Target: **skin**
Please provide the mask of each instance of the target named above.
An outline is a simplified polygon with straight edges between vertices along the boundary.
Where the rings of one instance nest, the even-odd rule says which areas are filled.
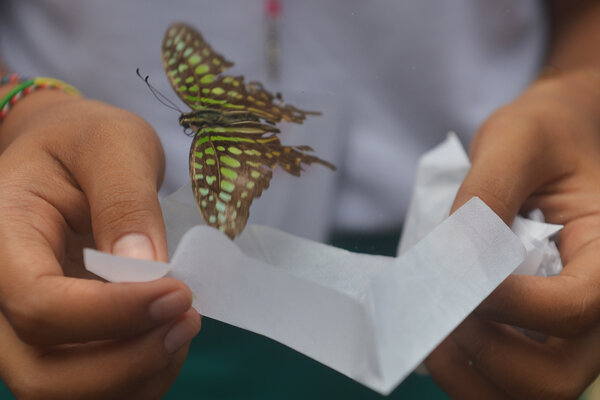
[[[15,106],[0,127],[0,251],[0,377],[18,398],[31,399],[160,398],[174,381],[187,353],[190,340],[200,330],[200,315],[191,307],[192,293],[182,282],[172,279],[162,279],[148,283],[116,284],[80,278],[90,276],[82,267],[82,247],[95,247],[103,251],[147,259],[167,261],[165,230],[157,197],[157,189],[162,178],[164,163],[162,149],[154,130],[138,116],[106,104],[47,89],[25,97]]]
[[[139,117],[108,105],[53,91],[40,91],[21,100],[0,127],[0,377],[19,398],[160,398],[174,381],[186,355],[190,340],[200,329],[200,317],[191,307],[191,293],[183,283],[169,279],[137,284],[114,284],[82,279],[81,248],[94,245],[101,250],[147,259],[166,260],[165,232],[156,195],[165,161],[155,132]],[[457,196],[454,210],[477,194],[508,223],[520,211],[540,207],[550,222],[565,224],[559,247],[565,268],[561,276],[550,278],[514,276],[501,285],[486,302],[429,356],[426,363],[437,384],[455,399],[575,399],[600,371],[600,266],[597,259],[600,248],[600,65],[598,46],[600,23],[600,6],[591,1],[554,2],[554,39],[548,62],[562,72],[537,81],[512,103],[498,110],[479,130],[469,151],[473,166]],[[549,334],[544,343],[534,342],[508,326],[515,325]],[[2,87],[0,96],[11,88]]]
[[[600,59],[598,51],[590,50],[600,45],[600,2],[554,3],[554,38],[548,62],[557,71],[539,79],[516,100],[496,111],[478,131],[470,147],[472,168],[460,189],[453,208],[455,210],[473,196],[478,195],[509,224],[518,212],[541,208],[548,222],[563,224],[559,246],[564,269],[559,276],[547,278],[526,276],[511,276],[458,328],[425,361],[437,384],[454,399],[576,399],[600,373],[600,133]],[[535,341],[513,329],[511,325],[544,333],[547,338],[541,342]]]

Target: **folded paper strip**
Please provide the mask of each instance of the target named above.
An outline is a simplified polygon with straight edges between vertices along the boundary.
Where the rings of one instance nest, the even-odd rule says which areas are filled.
[[[202,314],[276,340],[340,372],[382,394],[388,394],[486,297],[526,258],[526,245],[478,198],[473,199],[451,216],[426,232],[397,258],[356,254],[258,225],[250,225],[234,243],[213,228],[196,225],[200,219],[188,189],[183,189],[162,202],[172,254],[170,264],[123,258],[87,249],[85,253],[86,268],[113,282],[153,280],[165,275],[183,280],[194,292],[194,307]],[[442,146],[454,145],[449,138]]]

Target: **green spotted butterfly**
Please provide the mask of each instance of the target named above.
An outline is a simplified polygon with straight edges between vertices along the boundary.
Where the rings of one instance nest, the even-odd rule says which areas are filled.
[[[169,27],[165,35],[162,46],[162,62],[170,83],[179,96],[193,111],[180,114],[179,123],[187,130],[193,132],[194,136],[191,146],[189,160],[190,177],[196,202],[206,223],[222,231],[232,239],[241,233],[247,223],[251,202],[268,188],[272,175],[272,170],[278,165],[293,176],[300,176],[303,164],[319,163],[335,171],[335,165],[306,153],[313,150],[308,146],[283,146],[276,135],[280,132],[274,125],[282,120],[301,124],[307,115],[317,115],[321,113],[301,110],[283,102],[281,96],[271,94],[258,82],[244,82],[244,77],[221,75],[232,63],[216,52],[206,43],[200,33],[188,25],[178,23]]]

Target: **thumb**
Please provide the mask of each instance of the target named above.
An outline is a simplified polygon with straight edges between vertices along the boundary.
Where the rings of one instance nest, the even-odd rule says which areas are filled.
[[[476,135],[470,148],[471,168],[459,189],[452,207],[452,213],[474,196],[479,197],[509,226],[525,201],[544,181],[550,169],[549,165],[544,165],[544,156],[536,139],[536,133],[533,127],[505,117],[500,120],[496,119],[485,124]]]

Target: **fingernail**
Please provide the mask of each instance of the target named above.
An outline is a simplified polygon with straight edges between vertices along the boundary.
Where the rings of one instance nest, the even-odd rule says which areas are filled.
[[[121,237],[113,245],[112,254],[131,258],[150,260],[155,260],[154,248],[151,241],[146,235],[138,233],[132,233]]]
[[[191,302],[186,294],[182,290],[177,290],[161,297],[151,303],[148,310],[150,317],[155,321],[159,322],[174,318],[182,314],[190,308]]]
[[[197,314],[195,316],[186,318],[176,324],[167,334],[164,340],[164,344],[166,351],[170,354],[174,353],[199,333],[201,327],[200,318]]]

